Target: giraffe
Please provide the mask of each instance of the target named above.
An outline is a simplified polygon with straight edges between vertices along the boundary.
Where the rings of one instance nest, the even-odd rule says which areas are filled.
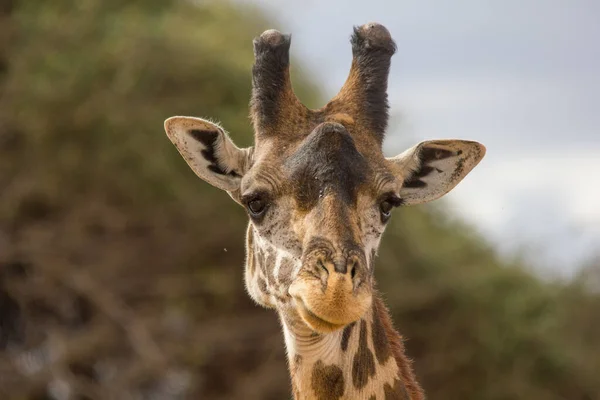
[[[422,142],[394,157],[386,158],[381,151],[388,120],[387,82],[391,61],[397,47],[388,30],[380,24],[369,23],[355,28],[351,36],[353,58],[348,78],[339,93],[321,109],[308,109],[295,97],[290,80],[289,55],[291,36],[269,29],[253,41],[255,60],[252,71],[250,114],[255,133],[254,147],[238,148],[220,125],[205,119],[176,116],[165,120],[165,132],[196,175],[210,184],[227,192],[233,200],[245,208],[249,217],[246,240],[245,283],[248,294],[257,304],[277,311],[283,332],[294,399],[424,399],[424,392],[415,377],[410,360],[406,356],[402,337],[395,329],[374,280],[374,260],[382,234],[394,208],[433,201],[454,188],[483,158],[486,148],[478,142],[463,140],[431,140]]]

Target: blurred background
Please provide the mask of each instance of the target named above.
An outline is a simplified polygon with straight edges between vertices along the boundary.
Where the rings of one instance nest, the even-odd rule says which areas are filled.
[[[375,20],[388,26],[399,47],[390,74],[391,123],[385,145],[386,155],[393,155],[421,140],[454,137],[481,141],[489,147],[487,157],[448,197],[431,205],[397,210],[381,245],[376,275],[429,399],[600,400],[600,116],[596,94],[600,91],[599,5],[592,1],[473,1],[331,2],[134,0],[27,1],[0,0],[0,400],[130,399],[287,399],[291,397],[282,336],[275,314],[254,306],[242,287],[246,214],[223,193],[198,180],[163,133],[163,120],[172,115],[205,116],[221,121],[240,147],[253,143],[248,114],[253,38],[269,27],[292,33],[293,80],[296,92],[306,105],[318,108],[336,93],[347,76],[351,55],[348,40],[352,26]]]

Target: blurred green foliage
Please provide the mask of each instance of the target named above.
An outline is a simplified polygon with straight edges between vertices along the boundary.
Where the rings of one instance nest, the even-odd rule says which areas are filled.
[[[196,178],[167,139],[161,125],[171,115],[198,115],[221,120],[239,146],[251,145],[252,135],[247,109],[250,93],[253,37],[271,26],[256,10],[224,2],[80,0],[29,1],[17,0],[2,3],[0,62],[0,193],[0,262],[23,260],[37,268],[52,268],[53,263],[70,271],[85,270],[150,324],[175,310],[187,318],[189,336],[174,341],[156,327],[157,343],[178,362],[192,369],[199,398],[287,398],[289,386],[276,316],[252,305],[243,290],[242,274],[245,215],[226,195]],[[377,266],[377,277],[397,327],[407,339],[407,348],[430,399],[600,399],[600,295],[587,284],[589,277],[569,283],[546,282],[519,266],[502,261],[472,228],[449,218],[442,209],[431,207],[399,210],[386,233]],[[301,98],[310,105],[317,105],[321,97],[315,87],[296,72],[293,85]],[[220,338],[230,337],[232,328],[237,331],[236,342],[216,348]]]

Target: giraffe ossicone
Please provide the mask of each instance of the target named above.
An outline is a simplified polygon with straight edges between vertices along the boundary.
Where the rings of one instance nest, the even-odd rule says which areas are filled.
[[[381,237],[394,207],[424,203],[439,198],[456,186],[485,156],[485,147],[477,142],[462,140],[433,140],[423,142],[395,157],[386,158],[381,151],[388,120],[387,84],[391,58],[397,48],[388,30],[380,24],[370,23],[355,28],[351,38],[353,58],[349,76],[339,93],[321,109],[308,109],[295,97],[290,80],[289,55],[291,37],[270,29],[254,40],[255,63],[252,72],[251,116],[255,132],[254,147],[239,149],[231,140],[224,129],[208,120],[190,117],[171,117],[164,122],[167,135],[194,172],[205,181],[225,191],[247,211],[250,220],[247,231],[245,281],[248,293],[258,304],[275,310],[281,319],[295,399],[424,399],[424,394],[416,380],[409,360],[405,355],[402,338],[393,326],[386,308],[374,287],[374,260]]]

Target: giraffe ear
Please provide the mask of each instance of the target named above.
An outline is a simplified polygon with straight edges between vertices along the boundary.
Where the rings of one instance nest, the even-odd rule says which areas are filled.
[[[422,142],[410,149],[392,158],[388,158],[397,177],[401,177],[403,185],[400,191],[400,196],[403,200],[403,204],[410,205],[424,203],[440,198],[451,190],[479,163],[486,153],[485,147],[477,142],[461,140],[435,140]]]
[[[225,131],[216,124],[200,118],[175,116],[166,120],[164,124],[167,135],[196,175],[205,181],[216,187],[229,192],[238,191],[242,177],[249,167],[252,148],[241,149],[236,146]]]

